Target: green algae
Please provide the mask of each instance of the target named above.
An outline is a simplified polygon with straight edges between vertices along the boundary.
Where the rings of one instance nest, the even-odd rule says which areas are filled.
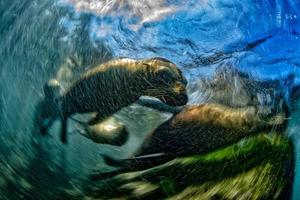
[[[293,148],[290,140],[282,135],[273,133],[275,134],[260,134],[246,138],[236,143],[206,154],[177,158],[164,164],[146,170],[123,173],[105,180],[97,181],[94,186],[86,191],[87,195],[93,198],[102,199],[207,199],[284,199],[289,198],[293,176],[294,165]]]

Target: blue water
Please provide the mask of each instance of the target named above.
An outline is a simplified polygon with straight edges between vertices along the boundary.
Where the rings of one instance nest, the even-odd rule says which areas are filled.
[[[157,56],[168,58],[181,67],[190,84],[205,76],[210,76],[218,66],[230,65],[259,79],[270,80],[283,80],[289,75],[295,75],[294,87],[300,84],[299,68],[300,64],[300,2],[295,0],[193,0],[186,1],[166,0],[125,1],[109,0],[105,1],[95,0],[90,1],[78,0],[44,0],[40,1],[30,0],[19,1],[1,0],[0,5],[0,76],[2,82],[0,86],[0,137],[1,143],[0,152],[0,188],[6,191],[0,194],[0,198],[25,197],[29,191],[34,191],[38,198],[47,198],[56,197],[61,189],[72,191],[79,191],[86,176],[93,168],[103,168],[100,153],[115,154],[124,157],[132,152],[142,140],[140,132],[144,133],[152,129],[168,117],[155,112],[148,116],[143,108],[129,108],[118,116],[129,128],[132,133],[129,143],[120,149],[102,145],[97,145],[77,134],[72,134],[70,144],[66,146],[61,145],[57,137],[57,124],[48,139],[40,138],[32,139],[32,116],[35,105],[42,97],[42,86],[50,77],[56,77],[66,86],[82,72],[98,63],[117,57],[143,58]],[[290,105],[294,108],[287,132],[293,139],[296,147],[296,173],[293,194],[294,199],[300,199],[300,173],[300,146],[298,134],[299,102],[294,102]],[[282,89],[287,91],[284,98],[292,102],[289,92],[291,86],[281,82]],[[252,48],[244,48],[258,40],[263,41]],[[201,102],[195,94],[190,101],[194,103]],[[130,123],[134,117],[142,120],[135,124]],[[46,189],[49,194],[40,194]],[[17,189],[20,194],[11,194]],[[46,182],[56,183],[50,185]]]

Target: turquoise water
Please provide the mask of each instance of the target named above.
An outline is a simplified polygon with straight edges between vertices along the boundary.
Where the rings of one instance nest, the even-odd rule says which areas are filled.
[[[0,75],[2,82],[0,89],[0,175],[1,199],[26,198],[32,194],[38,199],[52,199],[61,195],[61,191],[68,191],[69,196],[80,191],[85,183],[86,176],[94,169],[104,169],[100,154],[112,154],[124,158],[135,150],[145,135],[170,116],[147,110],[135,105],[123,111],[116,116],[128,126],[132,136],[127,144],[120,149],[104,145],[97,145],[75,133],[75,124],[71,126],[70,142],[67,146],[61,145],[57,134],[58,124],[51,130],[51,134],[45,138],[33,137],[32,115],[36,104],[43,97],[42,90],[43,84],[50,78],[55,77],[66,87],[85,70],[114,57],[143,58],[157,56],[168,58],[179,66],[189,81],[190,104],[204,102],[203,94],[192,86],[201,78],[211,76],[219,66],[230,66],[250,74],[254,78],[270,81],[279,80],[282,97],[293,111],[289,122],[288,133],[293,137],[296,148],[296,172],[299,168],[298,115],[297,100],[291,97],[292,88],[299,85],[300,47],[300,5],[297,1],[287,0],[245,0],[241,1],[215,0],[211,1],[203,0],[178,1],[174,0],[142,1],[120,1],[47,0],[37,1],[31,0],[17,1],[1,0],[0,5]],[[294,199],[299,198],[300,174],[296,173],[294,194]],[[292,74],[295,79],[289,85],[286,80]],[[133,120],[138,122],[133,124]]]

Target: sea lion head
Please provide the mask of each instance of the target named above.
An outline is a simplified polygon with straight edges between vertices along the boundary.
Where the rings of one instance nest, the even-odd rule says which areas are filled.
[[[166,59],[157,57],[158,58],[151,58],[143,61],[143,63],[147,68],[147,78],[149,82],[149,86],[144,95],[155,97],[159,99],[165,103],[172,106],[181,106],[186,104],[188,100],[186,89],[187,81],[180,70],[175,64],[170,61]]]

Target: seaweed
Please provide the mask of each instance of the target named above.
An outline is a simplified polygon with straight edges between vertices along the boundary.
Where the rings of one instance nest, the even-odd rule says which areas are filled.
[[[142,171],[137,171],[126,173],[122,173],[104,180],[97,181],[92,185],[88,185],[85,190],[86,195],[93,198],[108,199],[116,198],[121,199],[282,199],[286,199],[290,197],[294,165],[293,147],[289,139],[281,134],[272,133],[274,134],[261,134],[246,138],[232,145],[214,151],[206,154],[175,158],[171,161]]]

